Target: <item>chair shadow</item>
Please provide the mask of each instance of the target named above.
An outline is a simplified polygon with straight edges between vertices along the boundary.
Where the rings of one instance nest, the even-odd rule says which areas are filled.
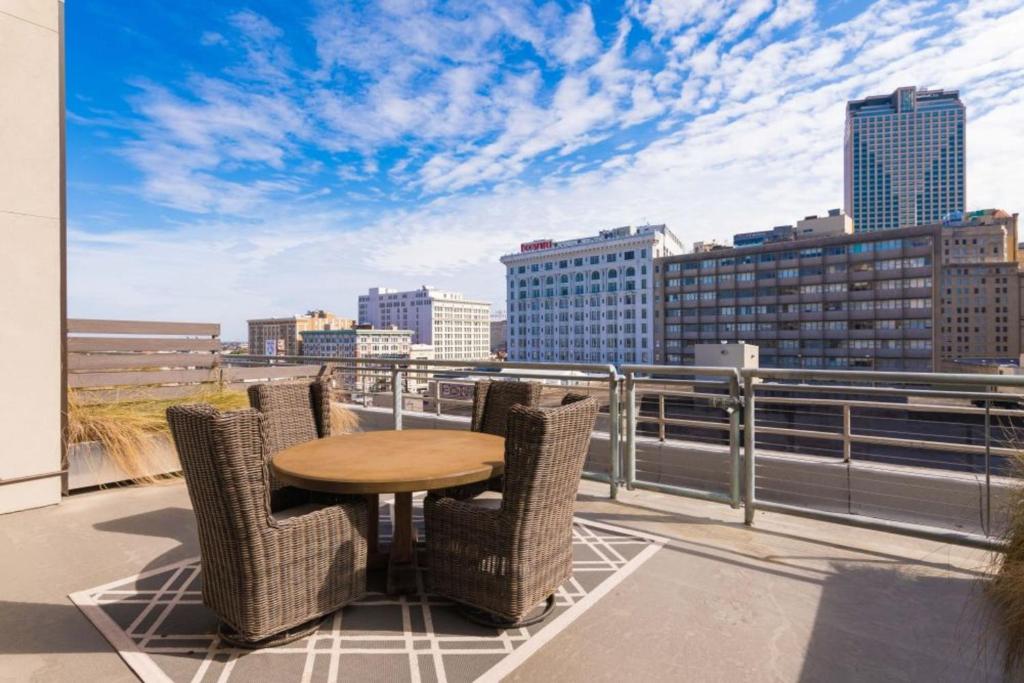
[[[94,652],[109,652],[111,647],[103,636],[92,625],[76,605],[9,601],[0,601],[0,654],[28,654]],[[169,507],[94,524],[94,528],[101,531],[171,539],[178,542],[177,546],[153,558],[140,573],[178,562],[198,555],[198,541],[193,513],[189,508]],[[83,619],[90,627],[82,629]]]

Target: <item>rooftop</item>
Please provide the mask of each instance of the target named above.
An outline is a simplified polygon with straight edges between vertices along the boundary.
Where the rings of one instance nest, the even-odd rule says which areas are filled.
[[[977,583],[991,558],[983,551],[763,512],[755,528],[744,527],[727,507],[648,492],[623,492],[618,502],[608,501],[606,487],[585,481],[577,502],[578,517],[665,537],[667,543],[586,611],[581,612],[509,673],[509,680],[595,680],[627,669],[635,680],[903,680],[996,681],[998,652],[978,652],[978,631],[987,628]],[[79,493],[58,506],[0,517],[0,544],[18,548],[19,561],[1,563],[0,670],[15,679],[135,681],[132,671],[66,595],[199,555],[195,524],[183,483]],[[162,658],[165,668],[170,660],[189,660],[180,653]]]
[[[556,241],[548,239],[541,239],[521,244],[519,252],[503,255],[500,260],[504,263],[534,256],[538,252],[544,252],[557,249],[569,249],[575,247],[585,248],[612,242],[617,242],[646,237],[653,239],[656,235],[661,234],[674,245],[681,245],[678,239],[670,229],[664,224],[657,225],[627,226],[601,230],[597,235]]]

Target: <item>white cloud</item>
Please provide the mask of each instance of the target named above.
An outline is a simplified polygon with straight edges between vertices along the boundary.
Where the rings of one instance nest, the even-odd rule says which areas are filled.
[[[587,58],[595,56],[600,50],[600,42],[596,36],[592,12],[589,5],[584,4],[568,18],[565,27],[565,33],[557,38],[554,42],[552,48],[561,61],[571,65]]]
[[[204,31],[200,37],[200,43],[205,46],[222,45],[227,44],[227,39],[221,34],[214,31]]]
[[[319,62],[313,69],[297,67],[281,45],[289,36],[249,14],[233,19],[245,48],[244,78],[193,74],[177,90],[143,83],[134,101],[136,139],[120,151],[143,174],[138,190],[150,201],[205,215],[169,230],[142,224],[102,236],[89,231],[85,218],[72,220],[70,309],[76,315],[201,318],[224,321],[226,337],[240,337],[244,317],[321,307],[354,314],[355,295],[371,286],[450,286],[503,307],[503,277],[497,257],[529,239],[570,237],[629,222],[666,222],[687,242],[785,223],[841,204],[843,115],[846,100],[907,85],[959,88],[968,108],[968,199],[971,208],[997,206],[1016,212],[1024,151],[1024,50],[1015,37],[1024,33],[1024,10],[1018,2],[878,1],[840,26],[821,26],[811,3],[801,0],[775,2],[632,0],[625,20],[599,35],[586,5],[568,16],[551,3],[537,12],[518,2],[496,2],[446,14],[425,3],[393,1],[370,13],[327,5],[312,27]],[[338,192],[309,179],[319,165],[347,191]],[[512,66],[501,58],[510,41],[532,57]],[[394,197],[402,203],[362,212],[354,203]],[[635,59],[638,25],[651,32],[643,60]],[[571,26],[587,28],[577,42],[567,41]]]

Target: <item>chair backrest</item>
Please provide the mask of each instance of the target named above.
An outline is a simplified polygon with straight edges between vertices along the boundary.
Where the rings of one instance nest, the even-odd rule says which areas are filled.
[[[187,487],[197,521],[205,582],[237,581],[243,565],[241,559],[256,535],[268,526],[270,512],[267,470],[260,412],[250,409],[222,413],[208,404],[172,406],[167,411],[167,419],[179,456]]]
[[[580,401],[585,400],[590,397],[585,394],[570,392],[563,397],[560,405],[565,406]]]
[[[287,382],[258,384],[248,388],[250,405],[264,415],[268,453],[272,455],[286,448],[330,435],[330,396],[328,383],[324,380],[316,380],[309,382]]]
[[[485,380],[475,383],[471,430],[505,437],[509,412],[512,407],[518,405],[533,408],[539,405],[542,387],[539,382],[498,381]]]
[[[501,514],[510,518],[525,552],[533,543],[538,550],[545,543],[565,543],[570,536],[574,504],[598,409],[598,403],[593,398],[582,398],[567,405],[546,409],[534,409],[517,406],[510,410],[505,452],[504,489]]]

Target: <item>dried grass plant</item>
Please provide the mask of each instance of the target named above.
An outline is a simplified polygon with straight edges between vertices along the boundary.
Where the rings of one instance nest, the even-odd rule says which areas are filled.
[[[359,418],[357,414],[342,403],[335,402],[331,402],[330,406],[330,417],[331,431],[332,435],[351,433],[359,430]]]
[[[69,390],[67,438],[69,444],[96,442],[101,444],[109,458],[135,483],[152,483],[166,479],[176,478],[178,474],[158,475],[146,474],[152,469],[147,459],[155,436],[167,434],[169,430],[165,416],[166,409],[171,406],[186,403],[207,403],[223,411],[247,408],[249,404],[246,392],[210,388],[198,391],[186,397],[165,400],[147,399],[102,403],[88,403],[83,401],[77,392]],[[359,430],[359,417],[342,403],[332,402],[330,416],[332,434],[350,433]]]
[[[997,558],[996,567],[987,588],[997,610],[1005,644],[1004,659],[1005,674],[1008,680],[1024,680],[1024,485],[1018,485],[1013,494],[1007,510],[1008,526],[1005,535],[1006,546],[1002,554]],[[1024,475],[1024,452],[1018,451],[1015,464],[1018,475]]]
[[[99,441],[109,458],[135,483],[151,483],[164,479],[173,478],[178,475],[150,475],[148,457],[154,437],[168,433],[165,411],[170,406],[185,403],[208,403],[222,410],[231,410],[249,406],[245,392],[212,388],[199,390],[193,395],[176,399],[147,399],[102,403],[86,403],[76,391],[69,391],[67,413],[67,439],[69,444]]]

